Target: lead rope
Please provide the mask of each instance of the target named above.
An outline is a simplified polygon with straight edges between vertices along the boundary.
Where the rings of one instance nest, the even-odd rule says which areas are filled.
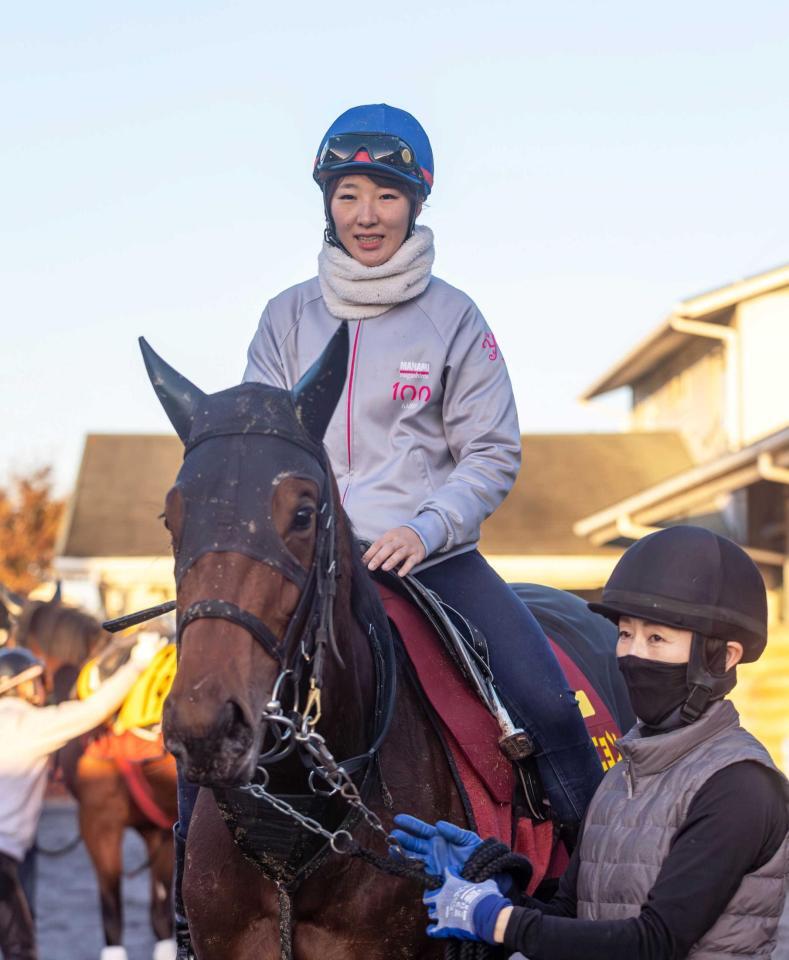
[[[279,906],[279,924],[281,960],[292,960],[293,956],[293,931],[292,898],[290,893],[284,884],[277,882],[277,886]]]

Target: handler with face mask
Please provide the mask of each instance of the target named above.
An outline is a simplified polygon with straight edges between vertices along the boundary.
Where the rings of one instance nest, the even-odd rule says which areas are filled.
[[[698,527],[678,526],[654,533],[633,545],[620,560],[603,591],[602,603],[589,606],[619,625],[618,660],[639,722],[618,744],[623,759],[607,772],[585,815],[578,844],[554,899],[547,903],[526,896],[511,900],[504,896],[498,882],[468,883],[460,877],[481,839],[450,824],[429,825],[408,816],[398,816],[395,834],[409,855],[425,862],[428,871],[445,877],[444,886],[424,897],[432,923],[427,934],[502,944],[535,960],[667,960],[772,956],[789,870],[789,786],[763,746],[740,726],[737,710],[726,697],[736,683],[736,664],[759,659],[767,638],[766,592],[759,571],[743,550],[731,541]]]

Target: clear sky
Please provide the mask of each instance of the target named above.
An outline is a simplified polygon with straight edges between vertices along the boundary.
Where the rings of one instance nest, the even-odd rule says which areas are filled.
[[[43,2],[5,5],[0,38],[0,298],[2,342],[0,481],[11,471],[52,461],[62,490],[72,485],[85,432],[164,432],[170,428],[147,381],[135,342],[139,334],[206,391],[236,383],[261,309],[270,295],[315,273],[322,226],[321,196],[309,177],[318,141],[333,118],[353,103],[384,101],[412,111],[429,130],[436,158],[436,189],[422,220],[436,231],[436,273],[467,291],[484,311],[508,358],[524,432],[617,429],[622,425],[623,398],[584,409],[575,400],[583,388],[659,321],[678,299],[789,260],[789,97],[789,5],[782,0],[665,0],[661,5],[583,0],[333,4],[322,2]]]

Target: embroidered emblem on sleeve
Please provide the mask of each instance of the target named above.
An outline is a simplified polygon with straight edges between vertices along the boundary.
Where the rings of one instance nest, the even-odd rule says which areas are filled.
[[[489,330],[482,342],[483,349],[487,349],[489,351],[488,355],[488,359],[492,361],[496,360],[498,356],[498,348],[495,336]]]

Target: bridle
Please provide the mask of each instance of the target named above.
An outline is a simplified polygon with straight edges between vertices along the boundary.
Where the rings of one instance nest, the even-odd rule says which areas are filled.
[[[301,589],[300,597],[281,639],[257,616],[230,601],[219,598],[199,599],[188,606],[178,620],[177,635],[179,646],[187,626],[201,619],[225,620],[243,628],[278,665],[278,674],[259,721],[266,724],[265,739],[252,782],[235,789],[276,809],[304,830],[322,836],[333,852],[359,855],[349,830],[360,817],[391,846],[393,842],[376,814],[368,808],[363,798],[372,780],[371,774],[393,716],[396,693],[396,669],[393,643],[386,622],[365,624],[376,675],[372,739],[364,753],[339,762],[315,728],[321,716],[321,697],[328,653],[344,668],[335,633],[334,608],[340,571],[337,544],[337,512],[325,452],[321,446],[319,453],[312,451],[322,470],[314,558],[309,572],[294,563],[284,562],[281,553],[270,564]],[[329,830],[317,820],[304,816],[291,804],[268,790],[270,766],[297,752],[307,774],[308,794],[317,798],[340,797],[350,809],[337,830]],[[103,624],[106,630],[119,630],[157,616],[176,605],[172,602]],[[318,866],[320,857],[308,864],[309,873]],[[308,674],[303,706],[301,702],[306,670]],[[256,559],[266,563],[265,555],[257,554]],[[354,778],[362,777],[357,787]]]
[[[217,619],[231,622],[245,630],[280,667],[270,700],[260,718],[276,722],[281,710],[282,691],[287,684],[292,690],[293,700],[289,714],[297,714],[302,725],[313,728],[321,716],[321,699],[327,651],[344,667],[344,663],[337,646],[334,621],[334,603],[337,591],[338,563],[336,539],[336,513],[325,453],[322,449],[318,452],[310,450],[319,462],[323,477],[316,520],[315,555],[309,572],[294,562],[283,563],[281,556],[259,557],[261,562],[267,562],[300,589],[300,596],[282,637],[278,638],[260,618],[231,601],[215,598],[197,600],[187,607],[179,619],[176,636],[179,646],[184,632],[189,625],[201,619]],[[299,693],[305,668],[309,668],[308,694],[303,712],[299,708]],[[273,755],[261,754],[259,764],[281,758],[281,743]],[[292,441],[298,446],[304,448],[298,441]]]

